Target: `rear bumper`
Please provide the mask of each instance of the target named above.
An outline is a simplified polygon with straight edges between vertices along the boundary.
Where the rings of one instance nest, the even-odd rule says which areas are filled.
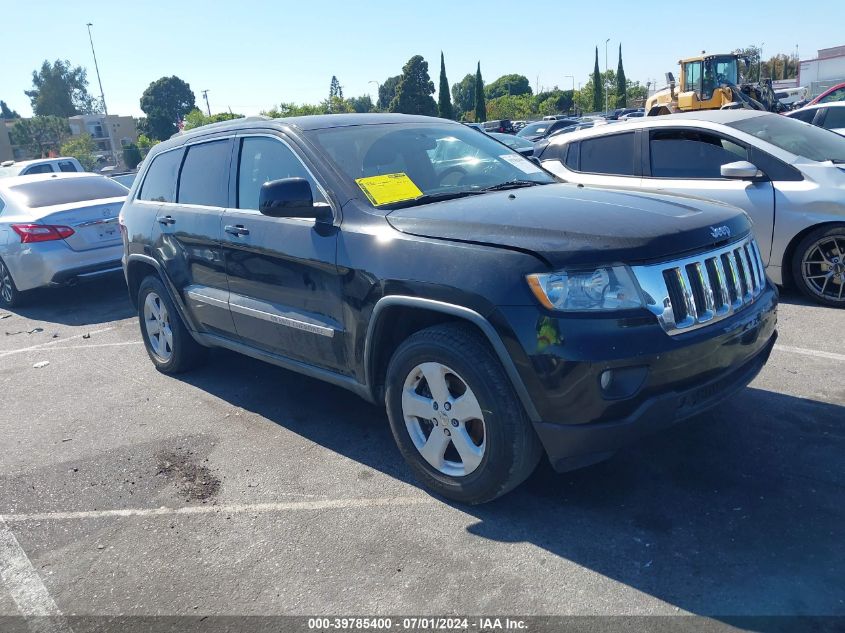
[[[9,269],[18,290],[24,291],[40,287],[62,285],[119,271],[121,267],[122,244],[84,251],[74,251],[61,241],[21,245],[15,251],[3,253],[3,259]]]

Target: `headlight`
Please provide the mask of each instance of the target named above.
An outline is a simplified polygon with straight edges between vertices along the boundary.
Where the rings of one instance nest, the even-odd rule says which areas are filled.
[[[607,266],[591,270],[565,271],[528,275],[527,280],[534,295],[547,309],[561,311],[593,311],[631,309],[643,306],[637,285],[628,269],[623,266]]]

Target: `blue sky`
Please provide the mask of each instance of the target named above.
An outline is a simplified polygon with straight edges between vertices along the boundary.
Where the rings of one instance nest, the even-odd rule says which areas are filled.
[[[327,96],[332,74],[337,75],[348,97],[377,91],[373,83],[400,72],[403,64],[415,53],[429,61],[431,77],[437,86],[440,50],[444,51],[450,85],[472,71],[480,59],[485,82],[510,72],[527,75],[533,86],[568,88],[586,80],[593,67],[595,45],[599,47],[600,65],[604,68],[605,39],[609,38],[609,63],[615,69],[620,41],[627,78],[662,82],[665,71],[677,72],[677,59],[702,51],[727,51],[754,43],[764,45],[764,55],[799,50],[802,60],[815,57],[816,49],[845,44],[845,1],[820,0],[811,11],[795,0],[700,3],[604,0],[600,2],[475,2],[468,0],[410,2],[360,1],[265,2],[254,0],[216,1],[94,1],[42,0],[36,3],[0,0],[0,97],[24,116],[32,113],[23,91],[31,87],[31,73],[45,59],[65,59],[88,68],[91,93],[99,93],[85,23],[91,22],[109,112],[140,116],[139,97],[150,82],[164,75],[177,75],[189,83],[201,104],[201,89],[208,89],[212,110],[255,114],[282,101],[318,102]]]

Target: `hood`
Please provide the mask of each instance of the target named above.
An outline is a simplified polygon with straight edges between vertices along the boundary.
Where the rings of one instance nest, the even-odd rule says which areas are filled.
[[[491,245],[532,252],[544,259],[553,267],[558,266],[622,262],[630,264],[669,259],[692,251],[715,247],[743,236],[750,230],[750,220],[741,209],[720,203],[649,192],[596,189],[567,184],[551,184],[514,190],[498,192],[395,210],[387,215],[388,222],[399,231],[420,236]]]

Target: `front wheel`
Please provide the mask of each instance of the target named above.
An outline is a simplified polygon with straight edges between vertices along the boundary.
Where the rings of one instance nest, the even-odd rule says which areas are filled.
[[[835,307],[845,308],[845,226],[834,226],[832,227],[821,227],[809,233],[797,246],[793,260],[793,277],[804,294],[819,303]]]
[[[447,324],[429,328],[414,334],[398,347],[389,364],[386,380],[386,404],[392,431],[400,451],[418,478],[428,487],[447,498],[470,504],[486,502],[505,494],[526,479],[536,467],[541,455],[541,445],[499,362],[481,335],[471,325]]]
[[[202,363],[207,356],[207,349],[196,342],[186,328],[167,291],[159,278],[154,276],[148,276],[140,284],[138,296],[138,315],[143,340],[150,359],[158,370],[167,374],[174,374],[188,370]]]

